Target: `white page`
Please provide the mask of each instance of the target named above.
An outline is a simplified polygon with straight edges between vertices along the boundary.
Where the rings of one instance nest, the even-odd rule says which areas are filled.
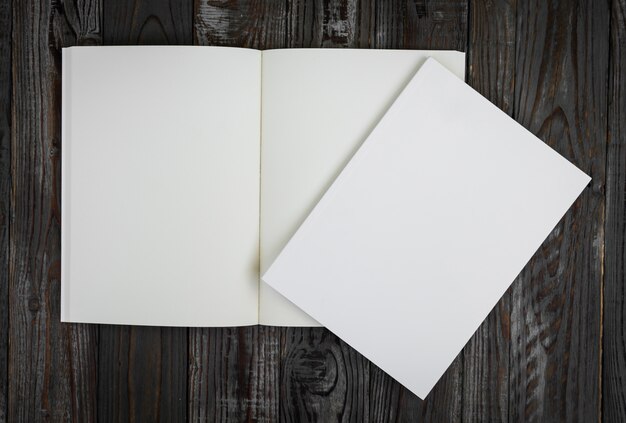
[[[260,52],[254,50],[204,47],[82,47],[63,50],[62,321],[79,322],[175,326],[226,326],[258,324],[258,258],[259,226]]]
[[[425,397],[555,225],[591,179],[436,62],[431,59],[424,64],[262,278],[421,398]]]
[[[331,49],[290,49],[265,51],[263,55],[263,104],[261,188],[261,274],[267,268],[388,108],[429,55],[434,57],[462,79],[464,75],[465,53],[447,51],[369,50]],[[260,323],[269,325],[314,326],[320,325],[266,284],[260,283]]]

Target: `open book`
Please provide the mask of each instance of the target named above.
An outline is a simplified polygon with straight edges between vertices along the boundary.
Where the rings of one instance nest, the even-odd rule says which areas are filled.
[[[464,78],[464,53],[437,51],[347,50],[300,49],[260,51],[240,48],[143,46],[139,47],[82,47],[63,49],[62,250],[62,321],[77,322],[175,326],[233,326],[258,324],[315,327],[315,321],[259,279],[264,272],[424,61],[431,55],[460,78]]]

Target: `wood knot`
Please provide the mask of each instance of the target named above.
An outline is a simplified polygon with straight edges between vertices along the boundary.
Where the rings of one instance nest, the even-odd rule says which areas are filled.
[[[591,186],[592,193],[603,197],[605,196],[605,190],[606,192],[605,183],[599,179],[602,179],[600,178],[596,178],[591,181],[590,181],[589,185]]]
[[[38,312],[40,308],[40,304],[39,299],[37,296],[30,296],[28,300],[28,307],[29,311],[34,312]]]
[[[55,137],[50,140],[50,148],[48,154],[50,158],[54,158],[59,156],[60,148],[61,148],[61,144],[59,139]]]
[[[89,33],[79,37],[77,44],[81,46],[95,46],[100,45],[102,41],[100,35],[96,33]]]
[[[336,385],[338,373],[338,367],[336,359],[330,350],[321,351],[319,350],[300,350],[294,360],[293,375],[295,379],[312,393],[318,395],[324,395],[330,393]]]

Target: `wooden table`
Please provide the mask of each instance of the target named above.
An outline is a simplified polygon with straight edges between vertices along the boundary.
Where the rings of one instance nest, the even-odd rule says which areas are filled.
[[[0,421],[21,422],[52,421],[100,422],[191,421],[351,421],[355,422],[404,421],[479,422],[489,421],[588,422],[626,422],[626,316],[624,279],[626,262],[626,0],[359,1],[355,0],[206,1],[101,1],[4,0],[0,1],[0,303]],[[61,47],[78,44],[187,44],[242,46],[256,48],[322,47],[454,49],[467,51],[467,82],[594,178],[591,184],[558,225],[425,401],[421,401],[327,330],[263,327],[194,329],[59,324],[60,264],[60,155]]]

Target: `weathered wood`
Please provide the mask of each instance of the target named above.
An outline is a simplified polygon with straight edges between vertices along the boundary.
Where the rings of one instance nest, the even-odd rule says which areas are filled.
[[[98,407],[98,420],[108,422],[173,422],[186,420],[187,398],[187,332],[178,328],[171,328],[103,325],[100,329],[101,343],[106,342],[100,349],[99,366]]]
[[[395,422],[416,421],[420,414],[422,401],[382,370],[373,364],[370,364],[370,396],[369,413],[371,422],[382,422],[380,423]]]
[[[463,386],[463,363],[462,358],[464,354],[462,351],[455,359],[435,386],[429,395],[425,398],[420,407],[420,415],[423,422],[462,422],[463,400],[462,394]],[[406,412],[406,410],[399,410],[400,415],[405,415],[405,421],[409,422],[415,419],[413,415]]]
[[[123,1],[104,2],[103,17],[103,37],[105,44],[141,45],[150,44],[168,45],[191,44],[193,36],[193,0],[159,0],[155,1],[145,0],[121,0]]]
[[[2,1],[0,5],[0,30],[0,270],[0,330],[0,422],[7,422],[8,352],[9,329],[8,274],[10,241],[9,236],[10,202],[11,198],[11,92],[11,31],[12,21],[10,1]]]
[[[593,177],[593,181],[548,237],[514,283],[511,298],[511,325],[509,419],[513,421],[574,421],[589,422],[598,420],[600,384],[601,295],[604,234],[604,196],[607,123],[607,87],[609,2],[585,1],[534,0],[517,2],[516,70],[514,114],[517,120],[576,165]]]
[[[508,422],[509,353],[510,331],[510,291],[507,291],[463,350],[463,422]],[[470,85],[508,114],[513,114],[514,94],[516,15],[516,0],[497,0],[492,2],[472,1],[469,8],[470,12],[467,66],[467,80]]]
[[[280,411],[280,420],[287,422],[313,421],[318,422],[336,421],[369,422],[368,404],[369,378],[369,361],[326,329],[322,328],[287,328],[285,332],[281,353],[282,367],[280,385],[281,392]]]
[[[467,43],[467,12],[468,2],[459,0],[449,1],[419,1],[411,2],[404,0],[396,0],[382,1],[370,0],[374,2],[375,29],[375,48],[435,49],[448,49],[465,51]]]
[[[191,422],[261,421],[278,421],[279,375],[279,366],[280,328],[257,326],[245,328],[213,328],[195,329],[190,332],[189,350],[190,358],[189,385],[189,416]]]
[[[360,10],[359,2],[355,0],[335,0],[323,1],[291,0],[289,4],[288,27],[288,47],[356,47],[358,26],[357,21]]]
[[[509,357],[510,327],[510,293],[508,290],[463,350],[463,422],[508,422]]]
[[[187,346],[188,330],[184,328],[166,328],[115,326],[101,325],[100,329],[98,383],[98,420],[103,421],[185,421],[187,414],[187,377],[188,365]],[[193,31],[192,14],[192,0],[178,2],[166,0],[152,1],[129,0],[103,3],[103,44],[191,44]]]
[[[194,43],[200,45],[212,45],[255,48],[259,49],[282,48],[286,46],[286,21],[287,3],[282,0],[255,0],[251,1],[239,0],[234,1],[214,0],[196,0],[194,15]]]
[[[610,56],[608,106],[608,141],[606,185],[605,263],[603,356],[602,367],[602,416],[605,423],[626,421],[626,275],[625,269],[626,263],[626,111],[626,0],[613,0],[611,14]]]
[[[460,355],[454,361],[435,386],[426,399],[422,401],[416,396],[372,363],[370,363],[370,402],[369,406],[370,422],[440,422],[444,423],[461,422],[462,414],[462,390],[463,386],[462,379],[462,360]]]
[[[11,139],[11,207],[9,229],[11,240],[8,281],[10,336],[8,364],[9,380],[7,420],[32,422],[53,420],[95,421],[97,331],[94,326],[60,324],[60,162],[61,46],[99,42],[100,7],[98,1],[60,4],[56,2],[17,1],[12,4],[12,43],[11,56],[13,72]]]

